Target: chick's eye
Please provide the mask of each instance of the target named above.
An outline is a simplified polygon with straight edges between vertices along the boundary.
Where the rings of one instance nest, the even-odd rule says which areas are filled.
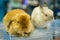
[[[45,16],[48,16],[46,13]]]

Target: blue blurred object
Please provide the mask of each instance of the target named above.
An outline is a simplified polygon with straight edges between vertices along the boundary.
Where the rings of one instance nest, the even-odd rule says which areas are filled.
[[[55,10],[54,16],[59,16],[57,15],[58,13],[59,11],[60,13],[60,9],[59,8],[55,8],[54,12]]]
[[[7,3],[10,1],[8,0],[0,0],[0,20],[1,22],[3,17],[7,11]]]
[[[59,0],[55,0],[55,4],[54,8],[55,6],[54,11],[54,17],[58,17],[58,12],[60,12],[60,1]]]
[[[5,27],[3,24],[3,23],[0,22],[0,40],[3,40],[1,39],[6,40],[11,40],[11,38],[10,34],[6,32]]]
[[[28,0],[24,0],[24,4],[27,5],[28,5]]]
[[[11,37],[10,36],[9,33],[6,32],[5,30],[0,30],[0,36],[4,38],[2,38],[3,40],[10,40]],[[1,33],[3,33],[1,34]],[[1,35],[2,35],[2,36]]]
[[[53,36],[60,36],[60,31],[59,33],[60,29],[60,19],[55,19],[51,24],[51,31],[53,32]]]

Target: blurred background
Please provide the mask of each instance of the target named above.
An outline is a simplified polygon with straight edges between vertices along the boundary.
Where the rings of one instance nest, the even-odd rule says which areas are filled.
[[[4,16],[8,11],[19,8],[19,9],[23,9],[24,10],[28,13],[29,13],[30,16],[31,14],[31,13],[35,7],[37,7],[39,5],[39,1],[37,0],[0,0],[0,21],[1,23]],[[59,18],[60,14],[60,0],[43,0],[40,2],[44,3],[42,2],[46,2],[49,8],[53,10],[54,12],[54,16],[56,18],[54,19]]]
[[[0,0],[0,22],[2,22],[3,18],[6,14],[8,11],[15,9],[22,9],[26,11],[30,16],[32,12],[35,7],[39,6],[39,0]],[[60,19],[60,0],[41,0],[42,4],[44,2],[46,2],[48,7],[52,10],[53,10],[54,14],[54,18],[56,19]],[[56,39],[54,40],[60,40],[60,37],[56,37]]]

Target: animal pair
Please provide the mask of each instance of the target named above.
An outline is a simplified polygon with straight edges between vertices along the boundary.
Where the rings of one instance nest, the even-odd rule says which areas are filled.
[[[25,11],[18,9],[16,9],[11,11],[6,14],[3,20],[4,25],[5,24],[7,32],[9,32],[11,34],[22,36],[28,36],[32,33],[30,32],[33,32],[34,28],[35,25],[35,27],[42,28],[40,27],[47,28],[48,28],[48,24],[50,21],[51,23],[53,19],[54,21],[53,12],[53,11],[46,6],[41,8],[39,5],[38,7],[34,8],[34,9],[31,16],[31,20],[30,21],[30,17]],[[32,22],[31,23],[31,21],[32,21]],[[34,26],[33,26],[33,25],[34,25]]]

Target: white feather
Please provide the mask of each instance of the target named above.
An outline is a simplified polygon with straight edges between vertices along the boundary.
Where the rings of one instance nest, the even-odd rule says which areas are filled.
[[[43,11],[45,13],[40,12],[42,11],[40,8],[40,6],[39,6],[35,8],[34,9],[31,16],[31,20],[34,25],[34,26],[39,27],[46,27],[48,23],[54,19],[53,16],[53,11],[51,10],[47,7],[43,7]],[[43,15],[45,14],[49,15],[47,17]]]

